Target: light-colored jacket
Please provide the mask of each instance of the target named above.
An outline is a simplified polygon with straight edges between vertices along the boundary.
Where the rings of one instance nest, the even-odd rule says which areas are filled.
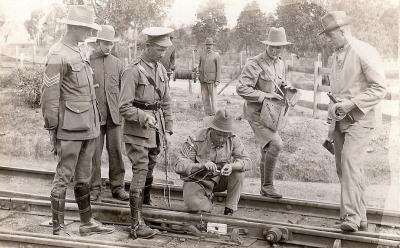
[[[337,61],[337,52],[333,56],[333,71],[337,71],[331,78],[331,87],[333,95],[340,99],[350,99],[357,107],[350,112],[358,124],[365,127],[374,127],[381,117],[381,113],[378,108],[378,103],[385,97],[386,91],[385,77],[383,65],[380,57],[376,49],[370,45],[362,41],[352,38],[344,49],[344,62],[343,67],[340,71]],[[347,122],[347,118],[340,122]]]
[[[285,66],[283,61],[279,58],[275,60],[271,58],[264,52],[263,52],[247,61],[238,80],[239,83],[236,89],[239,96],[243,97],[246,101],[244,104],[244,115],[247,120],[260,122],[260,115],[263,102],[266,96],[266,93],[277,92],[277,90],[273,82],[274,79],[277,86],[281,86],[285,81]]]
[[[204,164],[210,161],[216,163],[220,170],[226,163],[234,163],[238,171],[244,172],[249,170],[251,165],[251,161],[249,156],[238,137],[234,136],[229,137],[224,145],[218,148],[214,146],[210,140],[210,128],[203,128],[194,135],[189,137],[186,142],[182,145],[175,168],[175,172],[180,175],[184,181],[198,181],[207,185],[209,185],[211,181],[218,183],[219,181],[219,175],[215,175],[205,172],[201,173],[193,173],[197,170],[203,168]],[[194,174],[193,177],[187,177],[192,174]]]

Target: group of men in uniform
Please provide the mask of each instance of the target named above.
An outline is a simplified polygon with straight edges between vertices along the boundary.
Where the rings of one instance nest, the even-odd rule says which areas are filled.
[[[109,156],[110,186],[113,198],[129,201],[131,213],[131,226],[130,237],[135,238],[151,238],[158,232],[147,226],[142,217],[142,204],[150,204],[150,188],[153,182],[153,172],[157,157],[163,144],[167,145],[173,132],[173,124],[168,72],[160,62],[168,49],[172,45],[170,35],[173,30],[168,28],[147,28],[142,31],[147,37],[145,48],[136,60],[124,68],[120,60],[110,53],[115,41],[115,32],[112,26],[94,24],[93,11],[90,7],[76,5],[69,8],[67,18],[61,21],[67,25],[66,35],[49,50],[43,81],[41,105],[46,129],[49,131],[54,150],[59,159],[51,193],[51,203],[54,235],[68,235],[64,223],[65,196],[67,187],[73,177],[75,182],[74,191],[79,210],[81,223],[79,230],[82,236],[98,233],[110,233],[115,230],[92,219],[90,200],[98,200],[101,190],[101,155],[105,138]],[[366,225],[366,208],[364,196],[365,183],[362,166],[357,158],[365,151],[365,145],[373,127],[375,106],[385,94],[384,77],[379,64],[379,57],[374,48],[352,37],[348,28],[349,20],[344,12],[330,12],[322,18],[326,34],[337,47],[334,63],[336,73],[331,81],[333,94],[340,99],[339,103],[332,104],[329,111],[335,148],[336,163],[342,188],[341,206],[342,230],[355,231]],[[212,97],[210,107],[206,112],[211,116],[206,127],[199,130],[182,144],[175,169],[184,182],[183,197],[189,212],[211,212],[213,192],[228,191],[224,214],[229,215],[236,211],[243,185],[245,171],[250,169],[251,159],[235,133],[233,116],[226,110],[217,110]],[[266,127],[260,118],[263,102],[269,99],[281,100],[285,98],[277,88],[291,88],[285,82],[285,66],[279,55],[284,46],[289,45],[284,28],[271,28],[267,40],[262,42],[267,46],[264,52],[248,60],[239,78],[237,93],[245,99],[244,114],[250,125],[260,146],[261,195],[276,198],[283,197],[275,189],[273,183],[274,169],[283,143],[278,131]],[[124,189],[124,178],[125,172],[121,149],[121,132],[127,156],[131,162],[133,174],[128,194]],[[93,30],[98,30],[95,50],[88,59],[78,45],[91,35]],[[211,72],[206,63],[219,64],[219,57],[209,47],[207,55],[200,58],[200,71]],[[210,73],[213,77],[203,76],[204,90],[211,92],[220,79],[218,70]],[[349,123],[348,114],[353,114],[355,122]],[[207,39],[207,47],[214,44],[212,40]],[[121,131],[121,116],[125,121]]]

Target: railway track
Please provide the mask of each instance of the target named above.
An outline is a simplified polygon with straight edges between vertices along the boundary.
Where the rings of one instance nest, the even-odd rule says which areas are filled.
[[[8,230],[3,233],[0,217],[0,247],[21,247],[16,244],[29,244],[33,247],[143,247],[150,246],[173,247],[175,243],[185,243],[186,247],[190,247],[200,243],[207,247],[232,246],[239,245],[243,247],[266,247],[270,244],[280,243],[280,247],[341,247],[345,248],[382,247],[400,247],[400,236],[392,234],[385,234],[373,232],[359,232],[352,234],[341,233],[340,230],[322,225],[308,225],[304,222],[288,221],[288,216],[305,216],[319,220],[318,223],[334,222],[338,213],[338,206],[319,202],[308,202],[295,199],[289,199],[275,200],[248,194],[243,195],[240,203],[240,216],[246,216],[246,218],[234,216],[230,217],[217,214],[190,214],[185,212],[181,198],[182,192],[180,187],[176,186],[171,188],[171,198],[174,210],[166,208],[162,198],[163,189],[162,185],[155,185],[152,190],[155,200],[158,204],[154,207],[148,207],[144,209],[144,217],[152,226],[166,232],[161,234],[158,238],[147,243],[137,243],[131,240],[126,244],[129,222],[129,209],[126,202],[122,202],[112,199],[110,192],[105,192],[102,201],[93,203],[92,207],[95,218],[100,221],[120,227],[123,238],[110,243],[100,243],[95,240],[82,240],[83,246],[77,246],[72,239],[61,240],[51,235],[45,235],[51,231],[49,227],[42,233],[21,232],[20,230]],[[51,214],[48,194],[54,173],[49,171],[20,168],[13,168],[0,166],[0,188],[9,190],[0,190],[0,214],[8,213],[19,214],[36,218],[40,217],[48,220]],[[374,221],[375,225],[397,230],[400,213],[396,212],[387,212],[377,209],[369,209],[368,217]],[[67,199],[66,214],[67,218],[74,223],[79,219],[76,205],[71,194]],[[227,231],[223,234],[211,234],[207,232],[207,223],[217,223],[219,228],[226,227]],[[217,201],[223,201],[226,194],[216,194]],[[255,210],[262,211],[257,215],[252,215]],[[41,246],[40,242],[44,242],[47,246]],[[28,243],[30,239],[37,243]],[[276,214],[269,215],[270,211]]]
[[[262,210],[294,214],[300,214],[304,216],[320,217],[320,218],[336,220],[339,216],[340,208],[339,204],[314,201],[308,201],[297,199],[284,198],[282,199],[275,199],[263,197],[257,195],[242,193],[239,204],[243,208],[264,209]],[[46,180],[50,183],[54,176],[54,172],[34,169],[9,167],[0,165],[0,175],[12,178],[21,178],[21,180],[28,178],[38,180]],[[400,211],[391,211],[375,208],[367,208],[367,217],[370,224],[387,227],[396,227],[400,228]],[[182,186],[170,186],[170,194],[172,199],[178,200],[182,199]],[[162,197],[164,192],[164,188],[162,184],[154,184],[152,188],[152,193]],[[225,202],[226,193],[215,193],[215,199],[217,203],[221,203]],[[129,189],[130,182],[126,182],[126,188]],[[105,179],[105,183],[108,184],[108,180]]]

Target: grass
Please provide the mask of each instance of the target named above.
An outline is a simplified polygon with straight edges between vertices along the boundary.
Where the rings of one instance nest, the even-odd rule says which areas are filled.
[[[291,111],[286,127],[282,130],[281,135],[284,142],[284,148],[280,155],[275,178],[288,181],[319,182],[338,182],[334,159],[321,145],[326,138],[328,127],[324,119],[314,119],[310,110],[298,107]],[[48,134],[43,128],[43,122],[40,110],[29,107],[25,104],[23,99],[8,85],[0,84],[0,154],[15,157],[42,160],[53,160],[54,158],[50,151]],[[174,130],[170,150],[170,161],[173,165],[181,144],[198,129],[204,126],[207,121],[202,110],[201,99],[197,94],[190,95],[183,89],[173,88],[171,93],[173,98]],[[388,139],[390,127],[390,123],[385,123],[383,127],[379,128],[375,137],[370,143],[369,152],[366,157],[362,158],[365,163],[369,183],[382,183],[389,182],[390,174],[388,159]],[[251,129],[247,122],[238,118],[235,122],[235,131],[248,151],[253,161],[253,168],[247,173],[247,177],[259,177],[259,151]],[[234,116],[239,117],[242,113],[242,99],[237,96],[218,96],[218,106],[227,108]],[[102,161],[107,162],[106,153]],[[163,166],[159,165],[158,169],[163,171]],[[162,155],[159,162],[162,162]]]

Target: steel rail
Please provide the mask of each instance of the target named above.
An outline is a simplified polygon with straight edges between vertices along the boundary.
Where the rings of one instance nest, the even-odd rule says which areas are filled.
[[[90,239],[83,238],[77,237],[64,237],[52,235],[36,233],[6,230],[0,229],[0,247],[34,247],[31,245],[35,245],[35,247],[54,248],[64,247],[71,248],[113,248],[117,247],[136,248],[154,248],[158,246],[146,244],[141,243],[137,244],[130,244],[119,242],[113,242]]]
[[[340,240],[342,248],[358,248],[387,247],[400,247],[400,237],[395,235],[380,235],[376,237],[370,237],[367,235],[378,235],[364,232],[358,232],[354,234],[337,233],[336,229],[309,227],[299,225],[268,221],[209,214],[193,214],[170,210],[147,208],[143,208],[143,214],[144,218],[160,225],[168,226],[168,222],[180,223],[183,225],[190,223],[194,225],[204,222],[222,223],[234,228],[239,228],[245,236],[264,240],[266,235],[273,227],[281,230],[283,234],[282,243],[297,245],[303,245],[309,247],[331,247]],[[3,203],[8,204],[10,210],[35,213],[50,213],[50,200],[34,200],[23,198],[0,198],[1,205],[3,209],[7,209]],[[129,223],[130,217],[130,211],[128,207],[114,206],[103,206],[93,205],[92,210],[95,217],[99,220],[104,222]],[[66,216],[78,216],[78,211],[76,204],[66,203]]]
[[[246,193],[242,193],[239,203],[239,207],[248,208],[253,208],[286,213],[297,213],[305,216],[309,216],[333,219],[338,219],[340,212],[340,208],[339,204],[316,201],[307,201],[299,199],[290,198],[274,199]],[[400,227],[400,211],[391,211],[375,208],[367,208],[367,216],[369,223],[383,226],[394,227]],[[29,178],[34,177],[38,179],[52,180],[54,176],[54,172],[34,169],[9,167],[5,166],[0,166],[0,174],[25,178]],[[170,186],[171,197],[177,199],[182,199],[182,186]],[[162,196],[164,191],[164,188],[162,184],[153,184],[152,189],[152,193]],[[215,199],[219,202],[224,202],[227,193],[215,193]],[[125,187],[129,188],[131,182],[125,182]],[[108,183],[107,179],[104,180]]]

